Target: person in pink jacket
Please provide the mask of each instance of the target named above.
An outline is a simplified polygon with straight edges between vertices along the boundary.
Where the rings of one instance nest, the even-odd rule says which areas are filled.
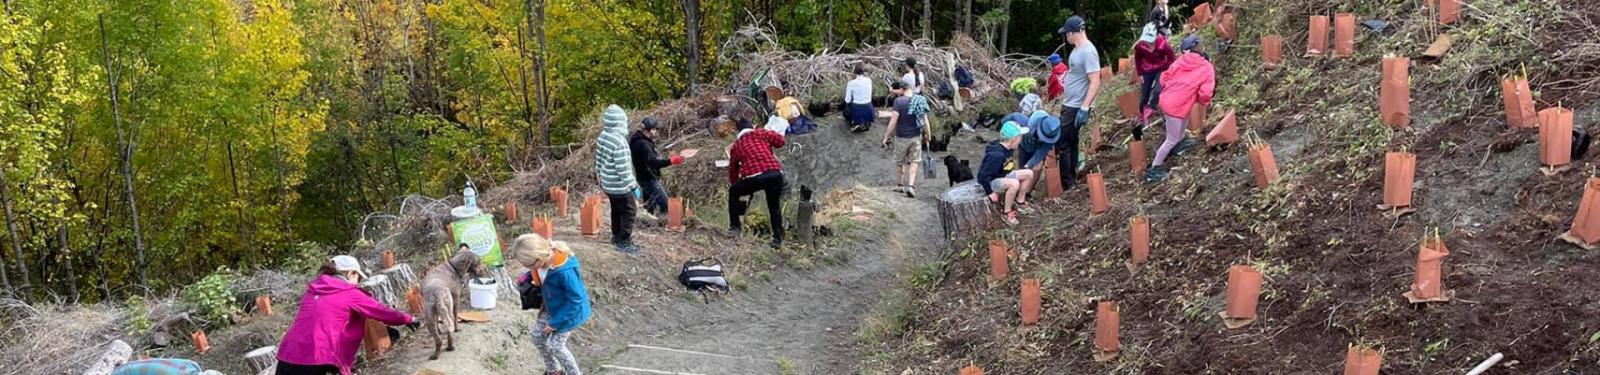
[[[1165,160],[1184,139],[1188,114],[1195,104],[1209,106],[1213,96],[1215,74],[1214,67],[1200,49],[1202,40],[1197,36],[1191,35],[1183,39],[1181,46],[1183,53],[1161,76],[1160,82],[1161,90],[1159,105],[1163,111],[1166,131],[1166,137],[1157,152],[1151,168],[1147,171],[1146,183],[1156,183],[1165,180],[1169,170],[1164,164]]]
[[[309,283],[300,303],[300,309],[278,347],[276,375],[331,374],[350,375],[361,343],[367,319],[376,319],[388,325],[409,325],[414,321],[412,316],[389,308],[359,289],[358,282],[365,276],[356,258],[340,254],[323,265],[317,277]]]

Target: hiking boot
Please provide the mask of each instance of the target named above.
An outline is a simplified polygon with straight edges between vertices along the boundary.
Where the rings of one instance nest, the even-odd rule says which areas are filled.
[[[1156,166],[1149,168],[1144,179],[1147,184],[1156,184],[1164,181],[1168,176],[1170,171],[1168,167],[1163,165],[1164,166]]]
[[[1198,142],[1195,138],[1185,137],[1179,144],[1174,147],[1173,154],[1177,155],[1181,155],[1194,148]]]
[[[903,190],[907,197],[911,198],[915,198],[916,197],[914,188],[912,187],[907,187]]]

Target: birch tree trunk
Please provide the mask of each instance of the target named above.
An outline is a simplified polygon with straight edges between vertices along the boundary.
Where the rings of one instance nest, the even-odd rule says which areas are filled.
[[[120,115],[120,98],[118,92],[118,75],[112,64],[104,22],[103,14],[98,20],[104,63],[108,78],[108,89],[112,102],[112,109],[114,122],[120,146],[121,172],[124,182],[125,197],[130,210],[131,223],[134,235],[137,264],[140,286],[146,296],[150,295],[148,280],[146,259],[136,195],[134,189],[132,160],[135,142],[134,137],[134,129],[124,129]]]
[[[1011,17],[1011,11],[1010,6],[1012,0],[1001,0],[1001,7],[1004,18],[1000,24],[1000,46],[997,55],[1003,56],[1007,51],[1008,39]]]
[[[934,37],[932,28],[932,0],[923,0],[922,24],[923,28],[922,38],[932,41]]]

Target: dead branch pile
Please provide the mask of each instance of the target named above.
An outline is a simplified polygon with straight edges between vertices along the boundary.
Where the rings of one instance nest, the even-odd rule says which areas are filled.
[[[124,310],[104,305],[42,306],[31,306],[22,301],[11,299],[0,299],[0,306],[9,322],[0,335],[0,360],[0,375],[81,373],[100,357],[108,344],[119,336],[128,321]]]

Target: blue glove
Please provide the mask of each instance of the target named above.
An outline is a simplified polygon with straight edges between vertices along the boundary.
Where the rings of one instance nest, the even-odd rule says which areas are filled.
[[[1083,126],[1089,122],[1091,115],[1091,110],[1087,108],[1083,108],[1078,110],[1074,121],[1077,126]]]
[[[633,191],[634,198],[637,200],[642,200],[642,188],[638,187],[636,187]]]

